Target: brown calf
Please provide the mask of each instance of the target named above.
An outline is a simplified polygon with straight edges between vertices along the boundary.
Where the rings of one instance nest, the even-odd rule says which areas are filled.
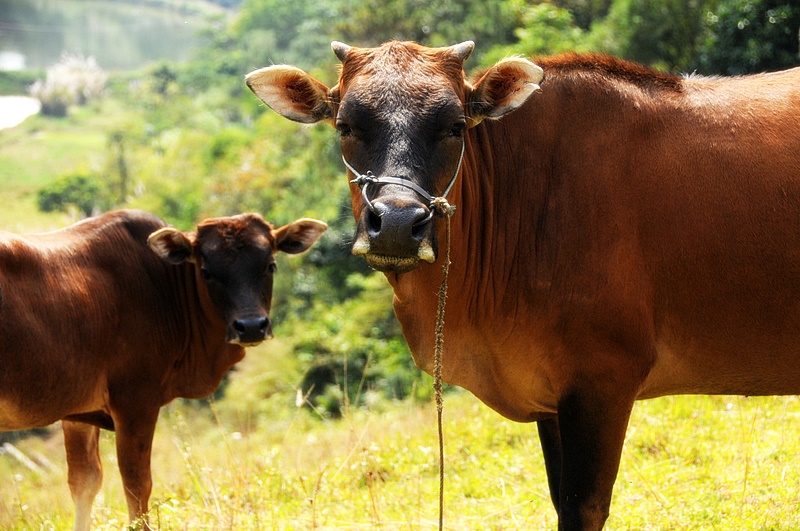
[[[150,453],[153,434],[160,407],[177,397],[194,398],[204,397],[215,391],[225,373],[245,355],[244,347],[258,344],[272,335],[269,317],[276,252],[299,253],[309,248],[328,227],[322,222],[304,218],[275,230],[256,213],[206,220],[198,226],[196,233],[180,232],[152,215],[135,211],[118,211],[83,221],[62,230],[26,237],[0,232],[0,389],[0,431],[41,427],[62,419],[71,491],[76,508],[75,530],[89,529],[92,502],[101,486],[102,471],[98,448],[99,427],[116,431],[117,455],[131,520],[145,516],[151,489]]]

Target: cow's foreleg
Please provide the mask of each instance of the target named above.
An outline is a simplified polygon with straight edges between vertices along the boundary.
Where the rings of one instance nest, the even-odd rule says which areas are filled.
[[[68,482],[75,509],[74,531],[88,531],[90,527],[92,506],[94,500],[102,485],[102,465],[99,452],[99,428],[88,424],[64,420],[62,424],[68,470]]]
[[[557,512],[559,511],[560,482],[562,462],[562,458],[561,441],[557,416],[552,418],[538,421],[537,426],[544,459],[551,499]]]
[[[145,529],[149,529],[146,519],[148,503],[152,487],[151,470],[150,466],[152,441],[158,413],[158,408],[153,412],[131,409],[132,414],[115,418],[117,454],[120,472],[125,491],[131,523],[142,517]]]
[[[581,389],[562,398],[558,406],[558,425],[560,434],[562,459],[560,476],[558,510],[560,531],[598,531],[602,528],[608,515],[614,482],[616,478],[628,421],[634,397]]]

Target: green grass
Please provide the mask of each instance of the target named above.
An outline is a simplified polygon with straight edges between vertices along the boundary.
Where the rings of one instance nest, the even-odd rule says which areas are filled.
[[[155,484],[151,507],[151,520],[159,529],[328,530],[436,530],[438,493],[435,410],[432,405],[393,404],[380,411],[351,411],[342,421],[320,421],[304,410],[293,409],[289,394],[277,401],[274,416],[243,421],[251,415],[222,401],[216,404],[217,416],[179,403],[165,408],[156,435],[153,465]],[[665,398],[637,403],[631,422],[607,529],[666,530],[795,530],[800,528],[800,514],[797,510],[800,480],[800,401],[795,397],[755,398],[690,396]],[[555,529],[556,519],[550,503],[535,426],[506,421],[465,392],[450,393],[445,402],[445,529],[488,530]],[[0,459],[0,529],[71,529],[71,509],[59,432],[49,440],[30,439],[17,444],[27,454],[45,453],[58,470],[39,477],[4,455]],[[107,476],[94,510],[96,529],[118,529],[125,520],[124,498],[115,465],[112,435],[106,433],[102,450]]]

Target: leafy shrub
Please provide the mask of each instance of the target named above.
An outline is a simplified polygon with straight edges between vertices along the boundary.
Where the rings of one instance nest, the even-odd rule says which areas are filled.
[[[73,208],[78,210],[83,216],[88,217],[99,211],[103,210],[107,200],[101,186],[95,178],[89,175],[81,174],[74,174],[61,177],[52,183],[39,190],[37,194],[37,203],[40,210],[44,212],[68,212]]]
[[[31,95],[39,99],[42,105],[41,114],[52,116],[65,116],[69,105],[73,104],[84,105],[91,99],[102,95],[107,81],[107,75],[97,64],[93,57],[84,57],[78,54],[64,54],[58,63],[48,69],[46,79],[36,81],[29,89]]]
[[[350,294],[345,300],[326,302],[321,298],[311,300],[312,308],[297,312],[291,325],[282,329],[284,337],[295,338],[293,352],[304,375],[299,387],[308,404],[325,417],[338,418],[350,407],[374,407],[378,400],[400,400],[410,397],[423,400],[430,398],[428,380],[414,364],[391,308],[392,290],[381,274],[373,272],[366,276],[355,271],[344,281]]]

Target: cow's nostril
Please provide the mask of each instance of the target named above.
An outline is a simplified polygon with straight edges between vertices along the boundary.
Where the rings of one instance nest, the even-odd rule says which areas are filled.
[[[371,210],[369,210],[367,214],[366,223],[368,232],[372,235],[375,235],[379,233],[382,225],[380,216]]]
[[[419,208],[415,213],[415,217],[412,226],[412,236],[416,239],[421,239],[427,229],[427,226],[433,217],[433,209],[427,209]]]

